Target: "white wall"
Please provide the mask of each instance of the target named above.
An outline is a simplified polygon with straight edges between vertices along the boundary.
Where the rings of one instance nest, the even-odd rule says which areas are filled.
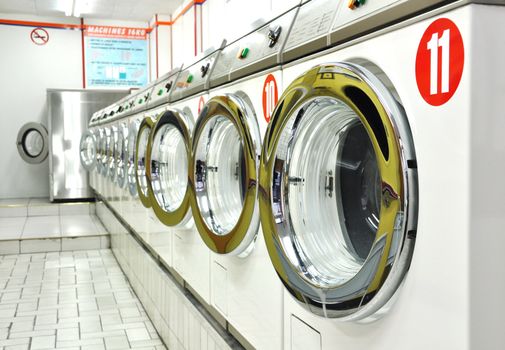
[[[195,56],[195,39],[197,44],[197,54],[211,47],[217,48],[225,38],[229,43],[239,38],[251,30],[251,24],[260,18],[267,21],[276,17],[299,4],[301,0],[257,0],[253,1],[237,0],[207,0],[201,5],[195,5],[175,22],[173,26],[173,54],[174,66],[183,63],[191,63]],[[174,16],[180,13],[191,1],[187,1],[175,11]],[[196,40],[195,37],[195,18],[196,20]],[[196,19],[193,13],[196,8]]]
[[[195,54],[195,17],[194,6],[192,6],[185,14],[178,18],[172,26],[172,35],[173,47],[172,58],[174,67],[180,66],[182,63],[189,64],[194,60]],[[180,8],[175,11],[175,14],[179,14],[188,2],[185,2]]]
[[[149,34],[150,52],[150,74],[151,80],[154,80],[166,73],[172,70],[172,26],[170,25],[163,24],[156,26],[156,18],[154,15],[149,24],[153,31]],[[171,22],[171,16],[167,15],[158,15],[158,22]],[[156,45],[159,47],[156,53]]]
[[[48,159],[39,165],[31,165],[24,162],[17,152],[16,143],[17,131],[27,122],[42,122],[47,128],[46,88],[79,89],[83,88],[82,73],[81,30],[54,29],[46,28],[50,38],[48,44],[39,47],[30,41],[30,34],[34,27],[0,25],[0,42],[2,46],[0,58],[0,103],[2,107],[0,114],[0,149],[2,150],[0,158],[0,198],[49,197]],[[68,17],[49,18],[43,17],[0,13],[0,19],[24,21],[81,24],[79,19]],[[148,22],[137,22],[85,19],[85,24],[137,27],[146,28]],[[170,66],[160,61],[160,74]],[[161,53],[163,62],[168,62],[168,53]],[[165,49],[161,48],[160,53]]]
[[[2,107],[1,111],[0,146],[1,151],[0,164],[0,198],[29,197],[47,197],[49,193],[48,166],[48,159],[39,165],[29,165],[22,160],[17,151],[16,144],[17,133],[23,124],[33,121],[43,123],[47,128],[46,101],[46,88],[60,88],[77,89],[82,88],[81,32],[77,30],[47,29],[50,38],[48,43],[43,46],[36,46],[30,39],[31,27],[10,26],[0,25],[0,42],[2,46],[0,61],[0,103]],[[9,19],[54,22],[63,22],[61,19],[6,15],[0,13],[0,18]],[[73,23],[79,24],[74,18]]]

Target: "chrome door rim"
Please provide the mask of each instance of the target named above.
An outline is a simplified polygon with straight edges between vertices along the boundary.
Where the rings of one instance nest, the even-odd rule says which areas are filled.
[[[89,172],[93,170],[96,166],[97,149],[96,144],[97,146],[97,141],[94,131],[87,129],[83,134],[81,138],[80,147],[80,157],[81,165]],[[87,153],[87,148],[85,142],[86,138],[91,138],[93,147],[92,158],[88,159],[88,161],[85,160],[84,157]]]
[[[149,208],[152,206],[151,201],[151,197],[149,187],[148,185],[149,179],[147,175],[146,160],[146,155],[147,155],[149,135],[152,129],[154,122],[151,117],[145,117],[140,124],[137,135],[136,139],[135,152],[135,159],[134,164],[137,192],[140,200],[144,207]],[[145,148],[144,153],[140,159],[139,154],[140,142],[145,142]],[[139,165],[142,159],[143,160],[141,166],[143,166],[144,171],[139,171]],[[140,181],[145,181],[146,183],[144,187],[146,192],[145,194]]]
[[[134,119],[130,121],[128,129],[128,139],[126,147],[127,147],[127,159],[128,157],[127,166],[127,176],[128,188],[130,193],[132,197],[136,197],[138,195],[137,191],[136,166],[135,160],[136,146],[136,141],[140,123],[139,119]]]
[[[258,176],[259,158],[261,147],[261,140],[256,116],[249,103],[245,103],[244,99],[232,94],[224,94],[210,99],[205,105],[197,121],[193,132],[190,168],[189,172],[191,189],[190,203],[195,224],[205,244],[215,253],[245,256],[250,252],[254,244],[259,228]],[[239,135],[242,142],[246,181],[246,186],[242,209],[236,225],[226,234],[217,234],[208,224],[202,213],[199,203],[199,199],[208,201],[206,184],[202,182],[202,175],[196,173],[204,170],[197,170],[197,163],[201,157],[198,153],[198,144],[205,126],[213,119],[219,116],[227,118],[234,126]]]
[[[30,164],[40,164],[48,157],[49,153],[49,137],[48,132],[44,125],[34,122],[30,122],[23,125],[20,129],[17,136],[17,142],[16,142],[18,151],[22,159],[26,162]],[[41,143],[40,151],[39,149],[33,155],[30,151],[30,147],[27,146],[27,140],[29,139],[29,135],[34,133],[38,136]]]
[[[159,167],[152,158],[153,151],[153,147],[160,147],[155,142],[157,135],[169,124],[179,131],[184,141],[186,152],[188,167],[188,175],[191,156],[191,138],[192,120],[190,116],[183,112],[175,109],[170,109],[162,113],[151,131],[147,148],[146,163],[146,172],[149,179],[148,183],[152,208],[159,220],[163,223],[168,226],[184,225],[189,220],[191,211],[189,211],[190,203],[189,179],[188,179],[184,195],[180,204],[174,210],[168,210],[158,200],[153,183],[161,180],[160,175],[153,175],[153,168]]]
[[[312,312],[321,316],[346,320],[359,320],[372,315],[388,302],[401,284],[410,265],[415,241],[417,220],[417,173],[414,150],[406,116],[400,106],[380,80],[363,67],[346,62],[316,66],[300,76],[285,90],[276,107],[266,133],[261,159],[260,196],[261,221],[266,244],[274,267],[287,289],[300,303]],[[311,274],[296,252],[295,233],[289,227],[289,209],[284,201],[274,203],[275,191],[283,191],[282,197],[287,197],[285,181],[289,181],[279,172],[274,176],[274,163],[278,161],[277,168],[283,164],[277,159],[280,137],[292,118],[298,118],[302,107],[318,96],[331,96],[345,102],[351,107],[364,125],[376,153],[381,181],[380,222],[370,253],[357,273],[343,284],[323,286],[310,278]],[[358,105],[356,95],[367,96],[368,108],[375,109],[380,120],[369,121],[363,105]],[[379,121],[383,129],[375,123]]]
[[[118,129],[118,141],[121,140],[121,147],[118,149],[116,149],[116,161],[117,165],[116,172],[116,179],[117,183],[120,188],[124,188],[127,182],[128,162],[127,151],[128,129],[126,123],[120,122]]]
[[[103,177],[107,177],[108,176],[109,168],[109,157],[110,151],[109,151],[111,143],[111,131],[110,127],[104,127],[103,130],[102,138],[101,143],[101,173]]]
[[[111,139],[108,152],[108,175],[110,180],[114,183],[116,179],[117,168],[116,157],[116,151],[118,144],[119,135],[118,134],[118,128],[116,125],[112,125],[114,126],[111,126]]]

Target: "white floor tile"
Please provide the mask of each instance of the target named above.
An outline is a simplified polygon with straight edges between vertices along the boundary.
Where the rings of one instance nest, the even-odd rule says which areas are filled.
[[[28,239],[20,241],[20,251],[22,254],[29,253],[52,252],[57,252],[61,251],[61,241],[60,237],[55,239]]]
[[[59,214],[59,205],[57,204],[46,204],[38,203],[32,204],[30,203],[28,207],[28,216],[58,216]]]
[[[43,336],[39,337],[33,337],[32,340],[31,346],[31,350],[54,349],[56,344],[55,343],[56,337],[54,336]]]
[[[0,204],[0,217],[26,217],[27,215],[27,207],[22,205],[18,206],[14,205],[10,206],[1,206]]]
[[[87,214],[88,215],[73,215],[61,216],[61,221],[62,235],[65,236],[95,235],[99,233],[91,215]]]
[[[28,238],[39,238],[60,237],[61,234],[60,219],[58,216],[41,216],[39,217],[28,217],[25,224],[22,236],[23,239]]]
[[[76,251],[80,250],[101,249],[101,236],[95,236],[93,237],[84,237],[66,238],[62,238],[62,251]]]
[[[1,218],[0,216],[0,240],[5,240],[20,239],[26,221],[26,217],[17,217]]]
[[[0,241],[0,253],[1,255],[12,254],[19,254],[20,252],[20,241],[18,240],[10,240],[8,241]]]
[[[70,215],[89,215],[90,211],[90,203],[63,203],[65,204],[60,204],[60,214],[61,216]]]

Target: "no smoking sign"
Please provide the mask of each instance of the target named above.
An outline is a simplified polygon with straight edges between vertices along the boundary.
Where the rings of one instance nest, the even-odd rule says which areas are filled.
[[[49,40],[49,35],[47,31],[43,28],[40,27],[33,29],[30,35],[31,41],[37,45],[46,45]]]
[[[416,59],[416,78],[419,91],[424,100],[429,104],[434,106],[438,106],[442,105],[451,99],[458,87],[461,79],[464,65],[464,48],[462,36],[456,24],[447,18],[440,18],[431,23],[424,33],[419,44]]]

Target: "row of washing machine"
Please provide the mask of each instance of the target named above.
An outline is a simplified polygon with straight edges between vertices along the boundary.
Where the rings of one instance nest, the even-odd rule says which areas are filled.
[[[501,248],[505,243],[503,206],[505,166],[495,160],[505,157],[504,119],[502,111],[505,41],[497,33],[505,32],[505,9],[503,1],[353,1],[315,0],[304,2],[270,22],[263,23],[242,38],[209,51],[193,63],[169,73],[136,94],[94,114],[81,145],[82,162],[90,172],[91,185],[138,233],[163,232],[168,242],[159,253],[199,297],[218,312],[252,346],[259,349],[423,349],[430,346],[439,349],[502,349],[505,337],[499,326],[505,324],[505,263]]]

